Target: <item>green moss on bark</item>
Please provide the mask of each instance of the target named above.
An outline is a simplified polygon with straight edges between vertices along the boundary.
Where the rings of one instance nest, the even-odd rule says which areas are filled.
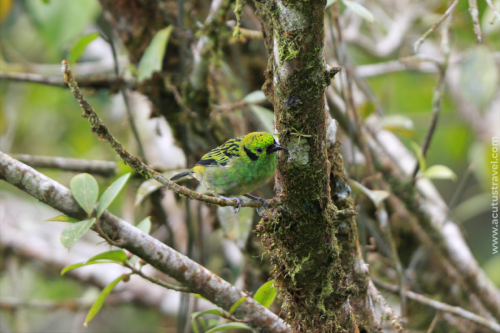
[[[332,201],[330,195],[330,176],[331,168],[327,153],[324,91],[331,81],[333,74],[327,70],[323,57],[324,27],[324,0],[311,1],[275,1],[257,5],[261,19],[269,60],[266,81],[263,89],[273,103],[277,122],[276,127],[280,135],[280,143],[291,150],[287,153],[280,155],[277,171],[276,191],[284,204],[259,223],[258,230],[267,249],[271,254],[275,283],[279,290],[287,320],[296,332],[358,332],[348,300],[357,291],[357,287],[349,282],[341,259],[344,245],[338,238],[339,231],[346,223],[350,226],[348,239],[354,243],[352,256],[356,254],[356,231],[352,218],[340,218],[339,209]],[[344,174],[341,158],[339,162],[331,165],[336,169],[332,174]]]

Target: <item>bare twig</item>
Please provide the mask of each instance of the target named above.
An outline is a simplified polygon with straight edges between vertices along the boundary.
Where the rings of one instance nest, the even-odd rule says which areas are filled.
[[[2,297],[0,300],[0,309],[7,310],[13,310],[19,308],[23,308],[27,307],[41,309],[48,311],[52,311],[60,309],[63,309],[71,311],[76,311],[82,308],[90,308],[94,302],[92,300],[78,299],[60,301],[48,300],[28,300],[20,298],[16,298]]]
[[[388,305],[383,297],[374,285],[370,278],[368,286],[368,291],[374,302],[379,303],[382,311],[382,319],[387,317],[390,321],[391,325],[395,328],[397,332],[403,332],[404,330],[400,322],[400,318],[395,314],[393,309]]]
[[[433,333],[435,327],[440,317],[439,313],[436,313],[436,314],[429,327],[427,331],[427,333]]]
[[[459,1],[460,0],[454,0],[452,4],[450,6],[440,18],[437,22],[433,24],[431,28],[427,31],[415,42],[414,47],[415,53],[419,53],[418,52],[420,46],[425,40],[442,22],[453,12]]]
[[[390,255],[394,263],[395,268],[398,276],[399,287],[400,291],[400,300],[401,316],[404,318],[406,315],[406,297],[404,291],[406,287],[404,271],[402,266],[394,239],[389,220],[389,217],[386,209],[383,206],[378,209],[376,213],[380,228],[383,234],[385,239],[389,246],[390,251]]]
[[[500,21],[500,13],[496,8],[491,0],[485,0],[488,5],[494,13],[496,18]],[[494,23],[494,19],[491,23]]]
[[[429,298],[411,291],[405,291],[406,295],[408,298],[420,303],[430,306],[439,311],[451,313],[476,323],[487,327],[495,332],[500,332],[500,325],[497,323],[475,314],[468,311],[459,307],[449,305]],[[385,289],[394,293],[399,293],[399,287],[372,277],[373,282],[379,286]]]
[[[23,163],[36,168],[50,168],[73,172],[83,172],[92,174],[96,174],[107,177],[113,176],[117,174],[118,163],[113,161],[92,160],[72,158],[62,157],[42,156],[22,154],[11,154],[10,156]],[[158,172],[179,171],[181,170],[177,168],[171,168],[161,165],[149,165],[150,168]]]
[[[124,263],[124,266],[128,268],[134,273],[151,282],[161,286],[167,289],[169,289],[181,292],[187,292],[187,293],[191,292],[191,289],[187,287],[180,286],[176,286],[163,281],[159,279],[145,274],[142,270],[138,269],[134,266],[128,263]]]
[[[21,82],[29,82],[65,88],[68,86],[60,77],[48,76],[30,73],[10,73],[0,72],[0,80],[5,80]],[[135,84],[131,82],[128,82],[119,77],[105,77],[93,76],[91,77],[85,77],[79,78],[80,85],[82,88],[103,89],[110,89],[114,91],[123,86],[126,86],[130,89],[135,89]]]
[[[100,218],[100,225],[105,233],[112,239],[119,239],[121,247],[140,257],[157,269],[172,277],[190,289],[193,293],[198,293],[227,311],[237,301],[245,294],[210,271],[183,255],[172,249],[156,239],[142,232],[130,224],[109,213],[105,212]],[[44,203],[69,216],[80,219],[87,217],[87,213],[83,211],[73,198],[69,190],[46,176],[0,152],[0,178],[8,182]],[[251,298],[247,298],[234,313],[235,317],[248,319],[249,326],[271,332],[291,332],[290,328],[277,316]]]
[[[434,134],[444,98],[445,82],[445,76],[448,65],[450,53],[449,28],[453,17],[453,8],[448,14],[446,22],[442,32],[442,51],[444,60],[443,64],[439,68],[439,74],[438,81],[434,89],[433,97],[431,121],[423,143],[421,149],[422,156],[425,158],[428,149]],[[415,182],[420,166],[417,161],[413,174],[413,182]]]
[[[472,19],[474,30],[474,32],[477,37],[479,43],[482,43],[482,33],[479,21],[479,16],[478,18],[479,13],[477,5],[477,0],[469,0],[469,11]]]
[[[107,177],[115,175],[117,171],[117,163],[110,161],[91,160],[71,158],[60,157],[38,156],[22,154],[15,154],[10,155],[21,162],[33,167],[48,168],[53,168],[67,171],[78,172],[84,172],[94,174],[98,174]]]

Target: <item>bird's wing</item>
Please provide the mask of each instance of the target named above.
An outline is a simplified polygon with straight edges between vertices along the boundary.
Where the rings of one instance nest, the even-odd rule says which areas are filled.
[[[240,158],[239,150],[243,136],[235,138],[229,140],[220,146],[212,150],[203,156],[199,162],[195,165],[212,166],[225,166],[232,160]]]

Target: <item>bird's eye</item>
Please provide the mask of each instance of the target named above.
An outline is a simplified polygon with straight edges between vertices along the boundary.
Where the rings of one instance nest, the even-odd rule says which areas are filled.
[[[258,147],[257,149],[256,147],[256,152],[258,153],[262,153],[263,149],[262,151],[262,148]]]

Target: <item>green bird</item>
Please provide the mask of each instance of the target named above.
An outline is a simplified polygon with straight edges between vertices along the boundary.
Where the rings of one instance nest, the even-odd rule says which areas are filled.
[[[262,198],[247,194],[260,186],[269,178],[274,174],[277,163],[276,151],[287,149],[277,144],[273,136],[267,133],[259,132],[254,132],[243,136],[231,139],[204,155],[194,168],[189,171],[178,174],[171,178],[172,181],[187,177],[196,179],[206,187],[215,197],[219,197],[225,199],[236,199],[238,202],[238,208],[233,208],[235,213],[239,211],[242,200],[236,196],[242,195],[251,199],[258,200],[264,203],[264,209],[267,209],[267,201]]]

